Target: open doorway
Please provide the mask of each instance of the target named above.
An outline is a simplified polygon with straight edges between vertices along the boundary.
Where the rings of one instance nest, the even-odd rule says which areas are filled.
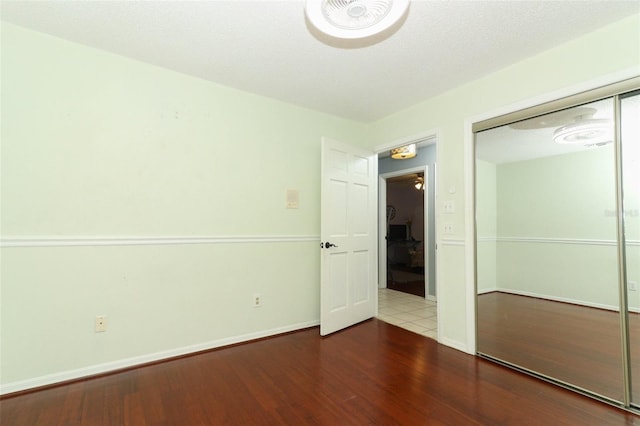
[[[378,150],[379,190],[378,210],[379,224],[378,318],[384,321],[437,340],[438,318],[438,306],[436,300],[436,216],[435,211],[436,201],[436,138],[432,136],[417,143],[418,147],[415,157],[402,160],[393,159],[382,149]],[[406,197],[412,199],[411,206],[406,206],[405,201],[401,201],[403,191]],[[395,195],[395,185],[404,188]],[[422,290],[422,295],[410,294],[417,293],[416,289]],[[416,187],[418,183],[424,184],[424,191],[422,186]],[[390,216],[387,222],[387,212]],[[407,290],[407,293],[397,290]]]
[[[403,160],[392,159],[386,152],[379,151],[378,169],[379,173],[379,232],[379,288],[386,288],[388,274],[387,237],[389,230],[395,233],[390,237],[395,240],[403,231],[403,225],[407,225],[407,221],[411,221],[411,235],[407,238],[422,242],[419,246],[414,246],[413,241],[406,243],[406,251],[391,259],[391,263],[402,263],[397,261],[404,260],[405,265],[411,268],[422,267],[424,274],[425,290],[423,298],[436,302],[437,277],[436,268],[437,263],[436,242],[436,170],[437,148],[434,138],[427,140],[425,144],[418,143],[418,149],[415,157]],[[415,186],[420,179],[424,185],[422,210],[421,225],[416,226],[415,211],[398,212],[399,205],[393,205],[397,201],[387,202],[387,188],[399,182],[405,181],[407,193],[422,196]],[[402,225],[388,230],[386,218],[388,205],[394,206],[396,217],[389,221],[389,225]],[[424,255],[422,264],[418,257],[423,253]]]
[[[428,292],[425,265],[425,192],[426,188],[425,171],[418,171],[386,178],[386,262],[387,266],[386,283],[387,288],[405,293],[416,295],[424,298]]]

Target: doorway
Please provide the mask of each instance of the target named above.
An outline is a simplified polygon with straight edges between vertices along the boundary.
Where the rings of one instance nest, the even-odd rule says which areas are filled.
[[[403,144],[399,143],[378,150],[379,156],[379,209],[378,213],[379,221],[379,269],[378,318],[384,321],[437,340],[439,324],[436,297],[436,262],[435,167],[437,154],[436,139],[435,135],[431,135],[416,144],[418,145],[416,157],[399,161],[391,159],[388,155],[389,149]],[[404,191],[420,197],[422,205],[418,207],[415,202],[411,208],[407,209],[392,195],[388,198],[388,189],[396,184],[404,187]],[[414,287],[421,287],[424,294],[420,296],[391,289],[390,282],[412,282]],[[387,221],[387,205],[394,207],[389,212],[395,210],[395,216]],[[424,183],[424,190],[420,186],[419,193],[416,184],[420,182]]]
[[[428,280],[426,279],[425,256],[426,236],[425,229],[425,199],[429,198],[426,190],[425,171],[421,170],[386,178],[386,232],[385,236],[387,249],[386,258],[387,269],[386,280],[386,288],[422,297],[426,297]]]
[[[405,241],[398,256],[392,257],[391,261],[395,263],[404,263],[407,268],[423,268],[425,287],[424,298],[436,302],[437,290],[436,215],[436,171],[437,149],[436,137],[432,136],[417,143],[417,156],[404,160],[397,160],[389,158],[388,151],[378,150],[379,156],[378,166],[379,174],[379,196],[378,205],[379,227],[378,231],[379,245],[379,259],[378,284],[380,288],[387,288],[388,266],[387,245],[403,239],[403,235],[407,235],[410,221],[411,235],[415,241]],[[404,181],[406,185],[405,191],[415,196],[417,192],[423,199],[421,221],[422,229],[415,226],[415,216],[413,211],[399,211],[400,204],[395,205],[396,201],[387,202],[387,189],[398,181]],[[389,221],[389,225],[399,225],[393,227],[391,238],[396,241],[388,241],[386,237],[389,230],[387,226],[387,205],[394,206],[396,217]],[[423,197],[414,185],[421,180],[424,184]],[[421,244],[415,245],[416,241],[420,240]],[[424,256],[420,259],[422,252]]]

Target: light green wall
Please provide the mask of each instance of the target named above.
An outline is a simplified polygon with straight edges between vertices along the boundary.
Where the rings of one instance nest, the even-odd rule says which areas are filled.
[[[454,225],[454,235],[446,235],[446,240],[464,240],[467,215],[474,214],[465,204],[467,197],[464,186],[465,176],[465,120],[523,102],[617,73],[629,71],[640,74],[640,15],[635,15],[512,65],[489,75],[427,100],[372,124],[369,129],[371,147],[436,128],[439,132],[438,149],[438,192],[440,196],[436,212],[442,225],[442,202],[453,199],[457,212],[446,215],[446,221]],[[472,342],[475,331],[471,325],[473,314],[468,308],[473,306],[470,275],[464,273],[466,260],[464,248],[454,244],[445,244],[441,228],[439,232],[438,299],[441,325],[439,337],[442,341],[465,350],[473,351]],[[455,195],[448,192],[452,186],[456,188]]]
[[[1,224],[3,237],[87,237],[248,236],[319,237],[320,139],[324,136],[363,145],[364,125],[229,88],[3,23],[2,28],[2,191]],[[6,247],[2,249],[0,374],[3,385],[182,348],[310,324],[319,321],[319,259],[316,240],[299,242],[97,247]],[[285,210],[286,189],[299,189],[300,209]],[[107,333],[93,333],[93,318],[99,314],[107,314],[109,327]],[[263,307],[251,307],[253,293],[262,293]]]
[[[617,233],[615,213],[616,208],[615,183],[615,159],[613,145],[576,153],[499,165],[497,169],[498,215],[498,237],[531,237],[615,240]]]
[[[3,140],[4,174],[2,229],[4,235],[133,235],[304,234],[319,232],[319,144],[321,134],[361,145],[364,126],[137,62],[4,24],[2,52]],[[290,188],[300,190],[300,210],[284,210],[285,190]]]
[[[224,244],[92,247],[50,247],[2,249],[2,375],[3,385],[113,362],[112,368],[122,361],[235,338],[317,321],[319,317],[319,262],[316,243],[294,243]],[[93,318],[98,314],[107,314],[108,330],[104,333],[93,333]],[[253,293],[261,293],[263,306],[258,308],[251,307]]]
[[[496,165],[482,160],[476,160],[476,205],[477,259],[477,289],[479,292],[492,290],[496,290],[496,269],[497,265],[496,250],[497,224],[497,196]]]
[[[615,187],[615,161],[613,145],[575,153],[512,163],[497,166],[497,215],[498,219],[497,288],[538,296],[555,298],[600,306],[619,307],[616,240],[617,230],[615,215],[610,213],[616,210]],[[526,239],[524,241],[501,241],[500,238]],[[537,242],[527,241],[528,238],[544,240]]]

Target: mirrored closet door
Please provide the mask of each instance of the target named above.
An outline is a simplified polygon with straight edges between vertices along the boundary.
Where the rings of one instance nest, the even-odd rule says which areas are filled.
[[[640,275],[639,183],[640,178],[638,125],[640,121],[637,96],[598,97],[594,102],[582,102],[547,113],[540,113],[475,131],[477,351],[481,355],[623,406],[640,400]]]
[[[640,408],[640,264],[640,92],[636,91],[620,98],[620,135],[622,159],[622,179],[624,219],[624,253],[625,259],[628,302],[629,342],[630,354],[631,402],[636,408]]]

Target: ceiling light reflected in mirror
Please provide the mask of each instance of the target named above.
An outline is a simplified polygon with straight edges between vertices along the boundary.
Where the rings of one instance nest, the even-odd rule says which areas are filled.
[[[561,144],[580,144],[587,146],[610,143],[613,141],[613,131],[612,122],[607,119],[598,119],[578,117],[575,122],[558,128],[554,131],[553,138],[554,142]]]
[[[613,115],[613,104],[611,99],[606,99],[599,101],[558,111],[476,133],[476,158],[496,164],[501,164],[559,155],[582,151],[607,145],[613,140],[613,131],[611,126]]]

